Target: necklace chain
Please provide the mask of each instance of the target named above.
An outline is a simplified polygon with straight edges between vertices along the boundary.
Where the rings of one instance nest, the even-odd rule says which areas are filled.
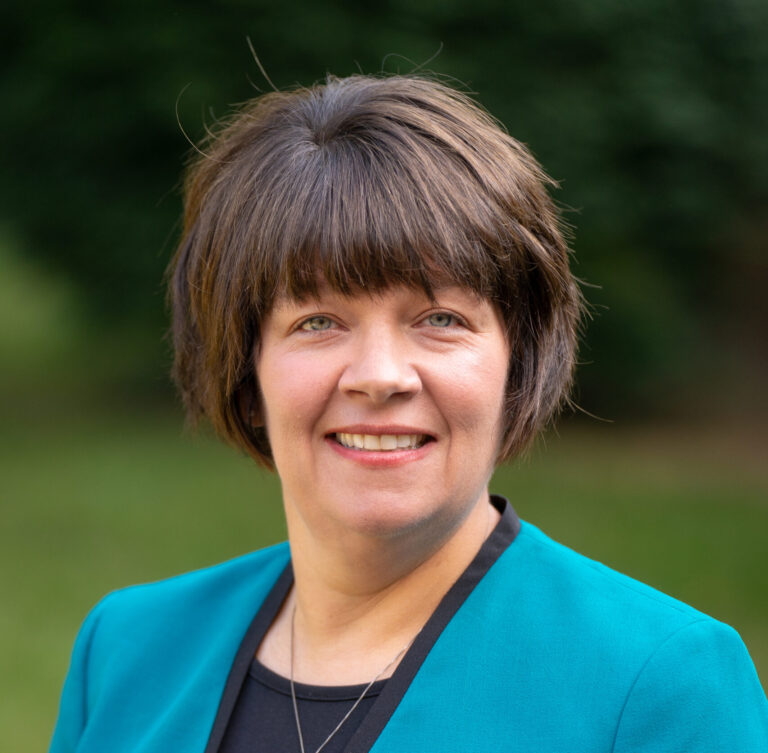
[[[405,653],[409,648],[415,639],[415,635],[395,656],[366,686],[350,708],[336,726],[313,753],[319,753],[340,729],[364,698],[374,683],[386,673]],[[306,753],[303,738],[300,721],[294,681],[294,642],[296,607],[294,606],[291,617],[290,646],[290,687],[294,714],[301,753]]]

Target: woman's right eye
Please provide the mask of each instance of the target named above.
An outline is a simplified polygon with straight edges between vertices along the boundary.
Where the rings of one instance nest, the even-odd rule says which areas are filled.
[[[332,320],[326,316],[314,316],[307,319],[301,323],[299,328],[305,331],[322,331],[330,329],[333,324]]]

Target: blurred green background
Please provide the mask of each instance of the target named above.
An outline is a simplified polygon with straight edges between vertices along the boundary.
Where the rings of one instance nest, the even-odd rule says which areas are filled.
[[[584,341],[576,399],[585,412],[572,415],[525,459],[498,472],[493,488],[510,496],[521,514],[564,542],[733,624],[743,634],[765,683],[768,675],[768,441],[765,428],[768,331],[768,4],[757,0],[641,0],[631,3],[579,0],[354,3],[174,2],[163,0],[105,3],[13,0],[0,10],[2,165],[0,176],[0,670],[0,744],[4,750],[35,751],[47,746],[72,639],[87,608],[109,589],[198,567],[276,540],[283,535],[277,481],[208,436],[188,437],[166,375],[169,366],[162,276],[178,235],[180,171],[193,140],[234,104],[269,88],[248,50],[247,35],[277,87],[308,84],[331,73],[434,71],[470,91],[532,150],[561,186],[556,196],[574,229],[575,273],[583,280],[592,315]]]

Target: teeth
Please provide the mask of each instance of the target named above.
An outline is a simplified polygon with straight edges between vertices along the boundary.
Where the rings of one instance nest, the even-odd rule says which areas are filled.
[[[382,435],[380,438],[380,450],[392,450],[397,448],[397,437],[393,435]]]
[[[363,449],[371,451],[392,451],[398,449],[412,449],[420,447],[424,442],[426,437],[422,434],[402,435],[377,435],[342,433],[336,433],[336,438],[339,443],[348,448]]]

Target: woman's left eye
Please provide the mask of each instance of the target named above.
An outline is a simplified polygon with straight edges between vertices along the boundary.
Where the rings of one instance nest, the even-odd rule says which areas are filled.
[[[301,323],[300,328],[305,331],[322,331],[330,329],[333,323],[329,317],[323,316],[313,316]]]
[[[443,328],[448,327],[456,323],[456,317],[452,314],[445,312],[437,312],[428,316],[426,320],[430,326]]]

